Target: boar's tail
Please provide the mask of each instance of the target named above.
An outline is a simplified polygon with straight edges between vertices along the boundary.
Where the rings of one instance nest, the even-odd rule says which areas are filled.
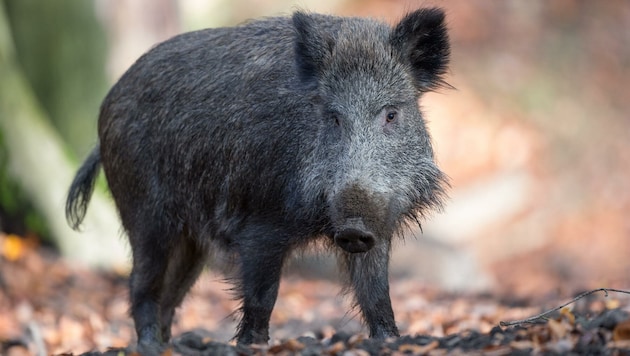
[[[101,164],[100,159],[100,150],[98,144],[90,154],[78,171],[71,185],[69,190],[65,208],[66,218],[68,223],[73,230],[78,230],[81,223],[85,216],[88,204],[92,195],[96,178]]]

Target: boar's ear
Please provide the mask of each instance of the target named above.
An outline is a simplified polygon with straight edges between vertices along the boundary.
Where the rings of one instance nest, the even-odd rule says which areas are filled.
[[[296,31],[296,37],[294,46],[295,58],[301,80],[306,83],[315,84],[319,76],[322,72],[325,64],[331,53],[334,46],[334,40],[328,35],[322,32],[316,23],[314,17],[302,12],[298,11],[294,13],[292,18],[294,27]]]
[[[444,21],[444,12],[439,8],[418,9],[406,15],[393,29],[390,36],[390,43],[403,62],[410,65],[417,89],[421,91],[428,91],[447,84],[443,81],[442,77],[446,72],[450,54],[450,49],[447,31]]]

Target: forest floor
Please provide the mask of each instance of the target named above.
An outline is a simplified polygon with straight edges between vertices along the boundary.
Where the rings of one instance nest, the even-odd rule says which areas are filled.
[[[239,306],[230,294],[229,285],[219,276],[206,272],[195,286],[179,311],[173,329],[174,337],[165,355],[292,355],[342,355],[473,354],[496,355],[527,354],[575,354],[630,355],[630,297],[621,293],[593,293],[532,323],[500,327],[500,322],[527,318],[565,303],[572,299],[542,298],[535,300],[516,300],[485,295],[455,295],[424,287],[418,281],[394,280],[391,285],[392,302],[402,337],[380,341],[368,339],[356,311],[350,311],[348,298],[339,294],[340,286],[334,282],[288,276],[282,280],[280,293],[271,321],[271,342],[267,345],[237,346],[230,339],[237,325],[232,313]],[[134,335],[132,321],[128,315],[127,277],[113,272],[100,272],[69,264],[52,251],[25,240],[4,236],[0,268],[0,354],[5,355],[116,355],[133,354]]]

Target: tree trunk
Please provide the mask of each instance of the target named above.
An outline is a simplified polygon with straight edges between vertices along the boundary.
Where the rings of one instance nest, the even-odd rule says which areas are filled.
[[[0,2],[0,79],[0,131],[5,145],[0,148],[6,151],[9,161],[9,173],[12,179],[18,182],[33,203],[46,219],[51,233],[62,253],[69,258],[92,266],[125,268],[128,264],[125,245],[120,238],[121,230],[115,210],[110,199],[106,199],[103,193],[96,191],[94,195],[84,223],[86,231],[79,234],[68,227],[64,215],[66,193],[77,167],[73,166],[66,153],[67,149],[47,119],[24,77],[15,57],[14,49],[3,3]]]

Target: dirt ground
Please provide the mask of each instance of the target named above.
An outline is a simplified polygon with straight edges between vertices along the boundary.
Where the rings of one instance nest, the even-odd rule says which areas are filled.
[[[613,355],[630,354],[630,336],[629,297],[622,293],[594,293],[534,323],[503,327],[500,322],[527,318],[565,303],[572,298],[515,299],[490,295],[453,295],[429,288],[412,279],[392,281],[391,296],[402,337],[383,341],[369,339],[357,313],[349,309],[349,299],[339,294],[340,286],[327,280],[308,279],[290,275],[283,279],[279,297],[271,321],[271,339],[269,345],[236,346],[231,340],[236,324],[232,313],[238,306],[221,276],[206,272],[194,287],[178,314],[173,331],[174,337],[164,355],[291,355],[331,355],[482,354],[497,355],[520,354],[594,354]],[[135,338],[132,321],[128,315],[127,276],[95,271],[72,265],[59,258],[54,252],[23,239],[13,241],[11,236],[3,236],[0,263],[0,339],[3,355],[114,355],[133,354]]]

